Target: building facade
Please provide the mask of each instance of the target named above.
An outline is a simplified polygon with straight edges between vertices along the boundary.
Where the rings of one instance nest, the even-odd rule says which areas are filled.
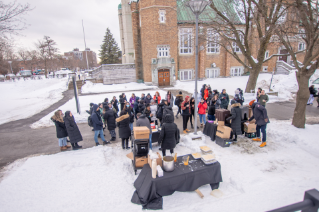
[[[195,17],[189,8],[185,6],[185,1],[181,0],[131,0],[130,2],[132,25],[132,30],[134,49],[134,59],[137,79],[141,79],[147,84],[163,86],[174,85],[176,80],[186,81],[195,79]],[[218,34],[214,33],[207,22],[214,12],[210,7],[207,7],[200,17],[199,28],[199,62],[198,79],[222,77],[240,76],[245,73],[244,66],[240,63],[229,53],[223,48],[218,45],[216,41],[220,39]],[[262,72],[272,72],[279,64],[284,68],[280,69],[283,73],[292,68],[289,56],[283,56],[272,58],[263,64]],[[282,54],[287,53],[286,49],[273,39],[269,45],[265,57],[266,58],[273,54]],[[256,59],[258,48],[258,38],[254,26],[250,34],[250,46],[253,51],[253,55]],[[239,47],[233,44],[231,47],[244,62],[245,58],[241,53]],[[301,50],[305,47],[303,43],[296,41],[295,46],[296,50]],[[234,16],[238,16],[234,9],[230,15]],[[303,58],[302,53],[296,57]]]
[[[76,48],[72,50],[74,51],[66,52],[65,51],[64,56],[67,57],[72,57],[72,58],[80,61],[80,65],[79,63],[80,68],[86,69],[87,67],[87,60],[88,62],[89,69],[96,67],[97,67],[97,59],[96,54],[95,52],[90,50],[90,48],[87,48],[83,51],[81,51],[77,48]],[[88,57],[88,61],[87,59]]]

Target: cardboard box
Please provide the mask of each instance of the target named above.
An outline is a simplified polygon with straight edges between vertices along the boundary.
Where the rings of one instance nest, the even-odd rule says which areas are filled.
[[[217,136],[221,138],[228,139],[230,138],[232,129],[231,128],[226,126],[222,126],[218,125],[217,130],[216,136]]]
[[[135,127],[133,128],[134,134],[134,138],[137,139],[149,139],[150,129],[144,126],[142,127]]]
[[[218,126],[225,126],[225,122],[223,121],[218,121]]]
[[[144,166],[144,165],[148,163],[148,158],[145,156],[141,157],[135,157],[135,166],[139,168]],[[131,153],[130,153],[126,155],[129,159],[134,160],[134,156],[132,151]]]
[[[244,131],[247,133],[255,133],[256,131],[256,124],[252,123],[249,123],[248,126],[245,122],[244,127]]]
[[[157,165],[160,165],[162,168],[162,159],[161,155],[157,152],[157,154],[159,157],[160,158],[156,159]],[[150,159],[150,155],[148,155],[148,163],[150,166],[151,168],[152,166],[152,160]]]

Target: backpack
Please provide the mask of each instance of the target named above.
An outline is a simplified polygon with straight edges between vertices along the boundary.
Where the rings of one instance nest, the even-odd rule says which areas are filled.
[[[180,99],[181,98],[177,97],[176,96],[174,104],[179,107],[180,103]]]
[[[91,116],[91,114],[88,118],[88,125],[91,127],[93,127],[93,122]]]

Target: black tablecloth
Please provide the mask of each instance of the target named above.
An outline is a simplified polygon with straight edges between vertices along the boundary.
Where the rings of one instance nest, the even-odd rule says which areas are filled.
[[[192,156],[190,156],[189,166],[185,166],[182,162],[182,156],[179,156],[175,165],[175,170],[172,172],[164,172],[164,176],[153,179],[150,166],[148,164],[144,165],[143,169],[134,183],[136,190],[133,195],[132,199],[132,203],[138,204],[143,206],[143,209],[163,209],[163,201],[162,196],[166,196],[171,195],[176,191],[193,191],[197,189],[203,185],[210,184],[212,190],[219,188],[219,183],[222,182],[221,168],[219,161],[211,165],[206,165],[200,160],[194,160]]]
[[[213,123],[206,122],[203,133],[204,134],[210,137],[212,141],[215,141],[216,137],[217,127],[219,125],[216,125]]]
[[[154,143],[158,142],[160,134],[161,131],[156,131],[158,132],[153,132],[152,135],[152,143]]]

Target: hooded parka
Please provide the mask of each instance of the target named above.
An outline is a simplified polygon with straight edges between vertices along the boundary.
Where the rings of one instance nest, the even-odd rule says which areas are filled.
[[[70,115],[70,111],[66,111],[64,119],[65,124],[67,131],[69,137],[70,143],[76,143],[82,141],[83,139],[78,127],[74,119],[74,116],[71,117]]]
[[[165,123],[162,126],[162,127],[159,138],[159,143],[161,143],[161,148],[164,149],[174,149],[178,140],[178,130],[177,126],[174,122],[174,119],[172,115],[168,114],[167,114],[164,119],[165,119]]]

